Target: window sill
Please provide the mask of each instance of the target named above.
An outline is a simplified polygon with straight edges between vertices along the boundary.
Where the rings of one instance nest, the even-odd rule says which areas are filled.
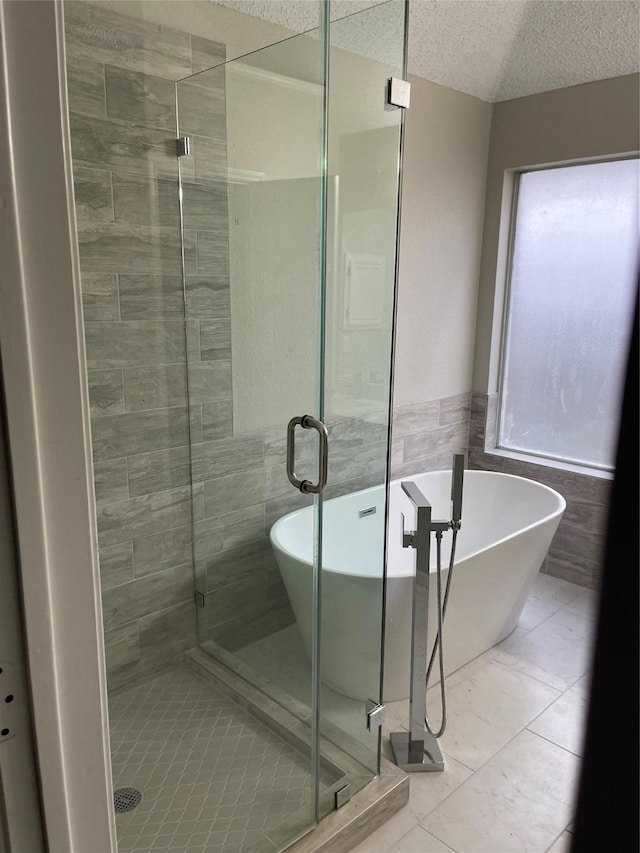
[[[579,465],[539,456],[529,455],[521,452],[511,451],[500,448],[485,449],[485,454],[543,467],[553,468],[603,480],[614,480],[615,472]]]

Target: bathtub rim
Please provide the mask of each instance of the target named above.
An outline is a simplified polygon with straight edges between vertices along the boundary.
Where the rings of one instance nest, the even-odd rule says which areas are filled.
[[[553,488],[530,478],[503,472],[487,471],[479,469],[466,469],[464,474],[481,474],[486,477],[523,481],[534,485],[551,493],[558,498],[559,506],[554,511],[506,536],[502,537],[454,562],[456,567],[481,554],[552,520],[563,514],[566,508],[566,500],[562,494]],[[285,514],[275,521],[269,532],[269,538],[272,548],[277,548],[291,558],[313,569],[314,562],[293,552],[274,537],[274,532],[281,523],[298,515],[315,511],[315,505],[302,507]],[[367,580],[400,579],[411,577],[415,572],[389,574],[387,561],[385,558],[385,566],[382,574],[364,574],[323,566],[321,570],[343,576]],[[428,475],[437,475],[450,474],[449,469],[439,471],[427,471],[389,481],[389,494],[393,486],[405,481]],[[356,494],[365,495],[374,491],[385,490],[384,483],[328,499],[328,502],[352,497]],[[385,521],[388,525],[386,509],[386,493],[385,496]],[[430,574],[437,572],[433,565],[430,569]],[[389,554],[387,545],[385,557]],[[443,569],[449,569],[447,564]]]

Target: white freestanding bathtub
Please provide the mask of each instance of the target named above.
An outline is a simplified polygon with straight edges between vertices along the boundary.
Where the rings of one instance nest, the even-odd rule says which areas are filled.
[[[446,673],[451,673],[513,632],[534,580],[545,557],[567,503],[555,490],[534,481],[501,473],[467,470],[464,475],[462,526],[458,536],[453,578],[444,629]],[[384,487],[378,486],[324,502],[321,590],[321,678],[325,685],[347,696],[360,699],[377,698],[379,691],[379,663],[385,508]],[[415,510],[396,479],[390,485],[385,636],[384,701],[403,699],[409,695],[412,592],[415,552],[401,547],[401,512],[407,529],[415,527]],[[307,655],[311,655],[311,611],[313,571],[313,506],[284,515],[271,529],[271,543],[287,590]],[[450,519],[450,471],[437,471],[406,478],[415,482],[433,506],[433,519]],[[436,536],[432,537],[429,631],[431,648],[437,624],[436,597]],[[452,533],[444,534],[442,552],[442,584],[446,585]],[[360,517],[361,512],[374,507],[376,511]],[[437,682],[437,666],[431,683]]]

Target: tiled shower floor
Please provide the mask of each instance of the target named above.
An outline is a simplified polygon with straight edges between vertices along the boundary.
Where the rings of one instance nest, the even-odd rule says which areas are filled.
[[[264,839],[310,802],[310,761],[305,756],[241,707],[183,666],[170,671],[153,680],[110,697],[111,746],[114,788],[133,787],[142,791],[143,799],[134,811],[116,815],[119,851],[182,853],[238,853],[257,843],[262,850],[277,849]]]

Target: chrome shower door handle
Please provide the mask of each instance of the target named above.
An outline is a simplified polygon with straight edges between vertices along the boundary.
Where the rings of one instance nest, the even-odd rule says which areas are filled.
[[[304,483],[309,481],[302,481],[295,475],[295,426],[302,425],[303,417],[296,416],[289,421],[287,428],[287,443],[286,464],[287,476],[291,484],[297,489],[301,491]]]
[[[321,494],[326,485],[328,470],[328,433],[325,424],[310,415],[293,417],[289,422],[287,429],[287,476],[291,484],[302,493]],[[318,482],[314,484],[309,480],[300,480],[295,473],[295,430],[297,426],[307,429],[315,429],[319,435],[318,472]]]

